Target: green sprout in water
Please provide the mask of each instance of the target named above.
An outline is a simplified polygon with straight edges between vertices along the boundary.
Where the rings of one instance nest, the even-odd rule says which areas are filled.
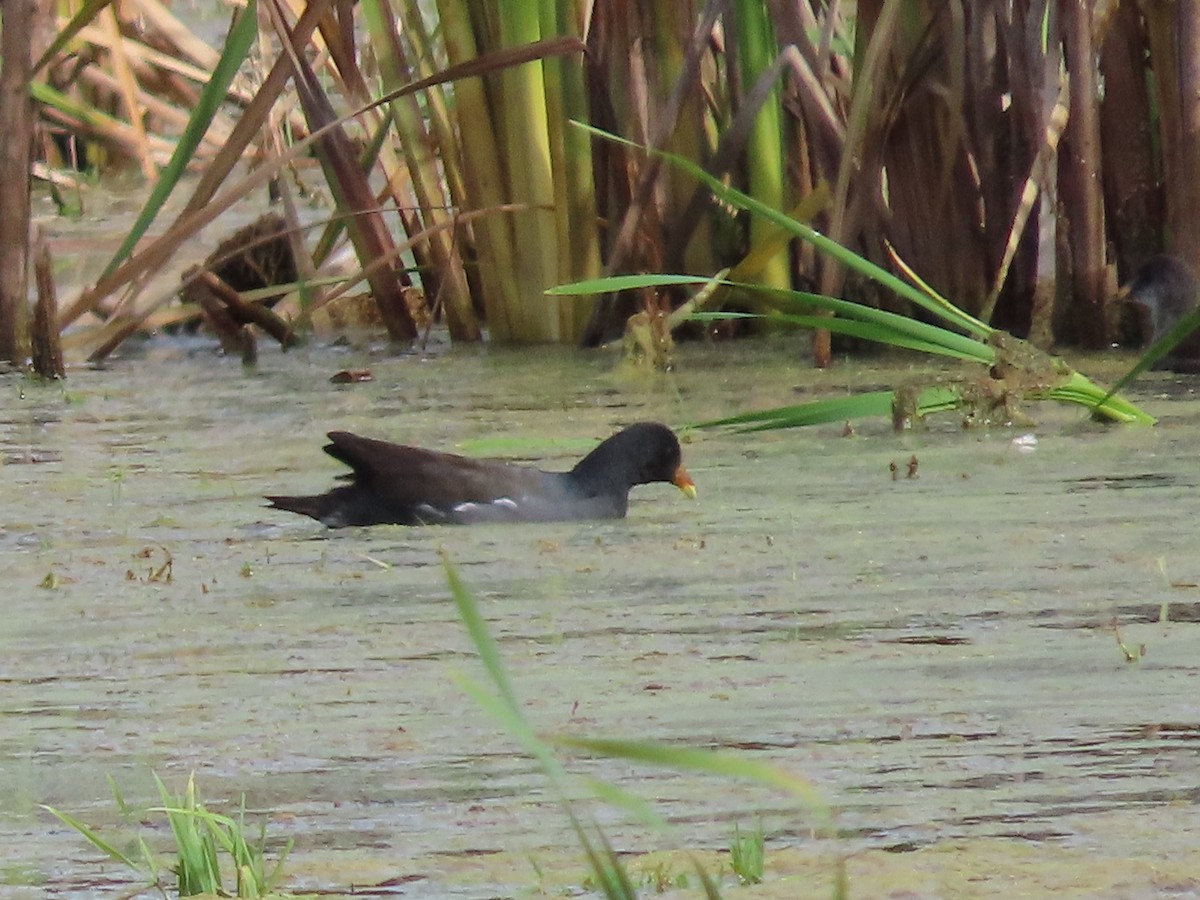
[[[659,861],[641,873],[641,884],[657,893],[663,893],[670,890],[686,889],[689,885],[689,880],[686,872],[677,872],[669,861]]]
[[[744,835],[736,823],[730,847],[730,864],[734,873],[742,884],[759,884],[763,881],[765,836],[761,820],[759,820],[755,828]]]
[[[189,778],[185,794],[173,797],[159,777],[154,775],[163,806],[149,810],[165,814],[175,840],[177,861],[166,869],[174,874],[178,896],[217,895],[244,898],[263,898],[275,888],[282,876],[282,865],[293,844],[290,838],[273,869],[268,874],[265,863],[265,824],[256,843],[251,843],[245,836],[245,798],[243,794],[236,818],[208,811],[199,798],[193,774]],[[85,823],[53,807],[44,805],[44,809],[75,830],[104,854],[146,877],[149,885],[168,897],[163,884],[164,868],[142,837],[137,840],[139,857],[130,855]],[[228,856],[233,870],[235,893],[226,892],[220,857],[222,850]],[[128,819],[129,808],[110,777],[110,785],[118,808]]]
[[[113,468],[109,474],[109,480],[111,484],[111,501],[115,506],[121,502],[122,488],[125,476],[124,470]]]

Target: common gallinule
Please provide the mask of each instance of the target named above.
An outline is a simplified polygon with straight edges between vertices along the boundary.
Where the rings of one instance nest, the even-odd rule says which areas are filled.
[[[621,518],[626,515],[629,489],[638,484],[670,482],[694,499],[697,490],[682,464],[680,444],[671,430],[658,422],[633,424],[602,442],[568,472],[548,472],[494,460],[475,459],[367,438],[344,432],[331,432],[325,451],[354,470],[342,477],[351,483],[314,496],[266,496],[272,507],[312,517],[331,527],[389,524],[416,525],[577,520]]]
[[[1151,258],[1141,266],[1123,292],[1125,299],[1139,314],[1140,343],[1145,347],[1164,335],[1185,315],[1196,307],[1200,286],[1191,268],[1180,258],[1170,255],[1160,255]],[[1194,372],[1200,370],[1200,333],[1195,332],[1173,348],[1170,354],[1155,364],[1155,368]]]

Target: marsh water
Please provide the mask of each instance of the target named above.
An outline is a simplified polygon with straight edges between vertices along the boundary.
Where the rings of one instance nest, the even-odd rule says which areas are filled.
[[[546,733],[641,738],[736,751],[806,777],[834,810],[836,835],[788,797],[740,782],[568,755],[569,771],[610,781],[651,803],[670,825],[658,831],[605,804],[586,804],[642,885],[660,886],[688,868],[686,850],[718,868],[734,824],[766,831],[767,881],[746,896],[831,897],[834,859],[845,857],[851,896],[1200,896],[1200,421],[1199,382],[1154,374],[1130,395],[1161,420],[1157,428],[1098,426],[1073,407],[1035,406],[1036,426],[965,432],[951,416],[899,435],[884,421],[752,435],[690,431],[683,452],[701,493],[694,504],[666,485],[637,488],[622,522],[337,531],[262,507],[261,494],[325,490],[340,468],[319,449],[327,429],[563,467],[616,426],[646,418],[679,424],[806,398],[893,385],[913,375],[899,362],[814,373],[782,342],[684,347],[677,373],[650,378],[626,374],[605,354],[441,350],[400,356],[318,347],[264,355],[254,373],[215,355],[209,342],[151,342],[102,369],[74,369],[63,388],[6,376],[0,433],[4,486],[0,574],[0,894],[10,898],[118,896],[139,882],[39,807],[50,803],[126,845],[140,833],[159,849],[170,846],[150,773],[182,791],[190,772],[212,809],[229,812],[244,792],[250,822],[267,822],[270,856],[289,835],[297,842],[286,865],[289,890],[369,896],[500,897],[584,892],[584,858],[539,769],[465,693],[456,677],[483,675],[445,586],[443,552],[477,595],[534,726]],[[328,381],[340,369],[370,369],[374,381],[344,386]],[[108,789],[110,775],[138,814],[124,821]],[[1122,365],[1098,360],[1082,370],[1115,376]]]

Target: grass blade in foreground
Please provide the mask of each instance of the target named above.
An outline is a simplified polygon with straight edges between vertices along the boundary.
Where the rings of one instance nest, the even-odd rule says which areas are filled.
[[[1172,350],[1200,326],[1200,307],[1196,307],[1184,316],[1160,338],[1147,348],[1132,368],[1115,383],[1108,395],[1110,397],[1127,386],[1156,363],[1168,355]]]
[[[819,814],[823,832],[834,835],[832,811],[810,782],[776,766],[732,753],[667,745],[649,741],[625,741],[576,737],[539,738],[523,715],[500,657],[499,649],[478,609],[475,599],[463,583],[445,553],[442,560],[453,597],[482,662],[496,690],[495,695],[469,679],[460,676],[455,680],[536,757],[547,775],[589,861],[595,882],[605,897],[626,900],[636,897],[636,892],[618,856],[597,824],[585,825],[576,814],[567,791],[567,773],[551,749],[551,744],[670,768],[747,779],[784,792]],[[624,799],[624,792],[614,786],[593,787],[593,794],[637,812],[643,803]],[[714,881],[697,863],[697,872],[707,898],[720,897]],[[839,864],[834,883],[834,897],[843,897],[844,866]],[[651,823],[664,827],[656,815]]]
[[[76,831],[95,847],[110,858],[136,871],[141,871],[141,865],[105,839],[97,832],[89,826],[69,814],[43,803],[42,808],[49,812],[69,827]]]
[[[807,808],[819,814],[825,827],[832,827],[832,811],[810,780],[792,774],[775,765],[735,753],[679,746],[651,741],[561,736],[550,738],[556,745],[584,750],[598,755],[646,763],[679,771],[693,771],[726,777],[748,780],[787,793]]]

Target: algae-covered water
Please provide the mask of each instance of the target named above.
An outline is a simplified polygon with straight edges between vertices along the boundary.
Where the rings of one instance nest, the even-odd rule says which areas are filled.
[[[807,777],[835,811],[838,837],[821,835],[818,815],[760,787],[604,760],[567,758],[570,771],[603,778],[650,802],[672,825],[658,833],[611,806],[587,805],[649,893],[688,869],[684,849],[718,869],[735,823],[767,832],[767,883],[745,896],[832,896],[833,860],[845,856],[851,897],[1045,895],[1144,897],[1200,895],[1200,491],[1200,409],[1191,382],[1154,375],[1132,397],[1162,420],[1157,428],[1099,426],[1071,407],[1035,406],[1036,427],[964,432],[951,417],[897,436],[884,421],[757,435],[689,432],[683,453],[701,493],[695,504],[664,484],[636,489],[627,521],[444,529],[324,529],[315,522],[262,508],[261,494],[325,490],[340,468],[320,452],[324,431],[338,429],[474,454],[511,456],[561,468],[619,426],[638,420],[690,421],[910,378],[900,363],[814,374],[781,343],[684,348],[676,374],[648,379],[618,373],[607,355],[441,351],[397,357],[325,348],[266,354],[251,375],[202,344],[155,342],[101,370],[73,370],[64,389],[8,376],[1,382],[4,515],[0,525],[0,894],[11,898],[117,896],[138,882],[39,807],[50,803],[126,842],[140,834],[168,847],[150,772],[182,791],[190,771],[213,808],[229,812],[244,792],[250,820],[267,822],[270,848],[294,836],[287,888],[331,894],[482,897],[578,893],[586,882],[582,854],[540,771],[460,687],[455,675],[483,677],[444,583],[443,551],[477,595],[535,727],[548,733],[647,738],[741,752]],[[111,775],[146,824],[123,823],[105,780]],[[371,369],[371,383],[331,385],[338,369]]]

